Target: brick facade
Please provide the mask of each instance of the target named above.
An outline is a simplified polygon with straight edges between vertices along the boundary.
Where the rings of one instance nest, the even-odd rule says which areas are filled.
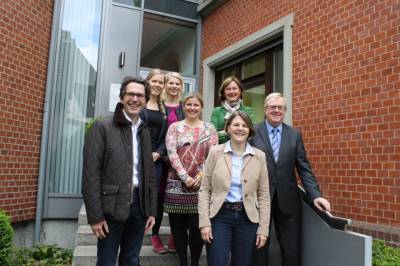
[[[7,213],[11,215],[13,222],[28,220],[34,219],[36,204],[42,122],[43,106],[44,102],[49,48],[52,21],[53,1],[49,0],[43,1],[32,0],[28,1],[0,0],[0,7],[0,208],[5,209]]]
[[[315,1],[229,0],[203,19],[202,40],[202,60],[292,12],[294,18],[292,48],[292,69],[293,125],[302,131],[309,158],[320,182],[324,195],[332,202],[334,215],[350,218],[363,225],[369,225],[373,230],[364,226],[362,230],[381,232],[395,232],[387,237],[381,237],[393,242],[399,242],[398,234],[400,226],[400,51],[400,3],[396,0],[372,1]]]

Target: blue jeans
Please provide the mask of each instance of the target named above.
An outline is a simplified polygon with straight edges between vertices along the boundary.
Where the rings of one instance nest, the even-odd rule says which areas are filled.
[[[215,217],[211,219],[213,239],[211,243],[206,245],[207,249],[207,260],[209,266],[220,266],[229,265],[229,254],[231,251],[231,265],[246,266],[251,264],[252,255],[255,245],[257,229],[258,229],[258,224],[251,222],[248,218],[245,211],[236,211],[225,209],[222,207]]]
[[[137,197],[136,196],[132,204],[131,204],[129,216],[127,220],[122,222],[106,219],[108,224],[109,232],[105,239],[98,239],[97,248],[97,266],[115,266],[117,256],[119,247],[120,247],[119,261],[119,265],[130,266],[139,266],[139,256],[143,240],[146,220],[144,216],[141,213]]]

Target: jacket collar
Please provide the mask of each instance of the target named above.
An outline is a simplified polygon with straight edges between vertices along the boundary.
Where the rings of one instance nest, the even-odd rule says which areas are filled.
[[[123,104],[119,102],[116,106],[113,117],[113,121],[118,124],[121,125],[125,125],[130,127],[132,126],[132,122],[127,119],[125,114],[124,113],[123,108]],[[145,123],[141,123],[138,129],[142,128],[144,124]]]
[[[252,147],[249,143],[246,143],[245,150],[243,154],[241,155],[244,156],[249,154],[251,155],[255,155],[254,149]],[[226,153],[233,153],[233,151],[231,147],[231,142],[230,140],[225,143],[225,147],[223,152]]]

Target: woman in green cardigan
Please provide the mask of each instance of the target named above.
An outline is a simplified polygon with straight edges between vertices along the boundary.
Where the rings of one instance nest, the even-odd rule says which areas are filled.
[[[243,105],[242,96],[243,88],[239,80],[235,76],[230,76],[223,81],[220,87],[219,92],[219,98],[221,106],[214,108],[211,117],[211,122],[215,127],[218,132],[219,144],[224,143],[229,140],[229,137],[224,130],[225,123],[229,118],[234,111],[240,110],[246,112],[250,117],[254,124],[254,112],[252,107],[247,106]]]

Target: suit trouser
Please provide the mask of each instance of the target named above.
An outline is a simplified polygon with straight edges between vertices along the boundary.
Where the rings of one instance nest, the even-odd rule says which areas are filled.
[[[276,195],[272,201],[271,210],[271,217],[274,221],[276,232],[277,240],[278,240],[281,251],[282,266],[300,266],[301,264],[300,244],[301,230],[301,210],[297,213],[289,215],[282,213],[279,207],[278,201]],[[266,248],[261,249],[254,252],[253,261],[253,266],[264,266],[268,265],[269,259],[269,254],[270,238],[268,238]]]

